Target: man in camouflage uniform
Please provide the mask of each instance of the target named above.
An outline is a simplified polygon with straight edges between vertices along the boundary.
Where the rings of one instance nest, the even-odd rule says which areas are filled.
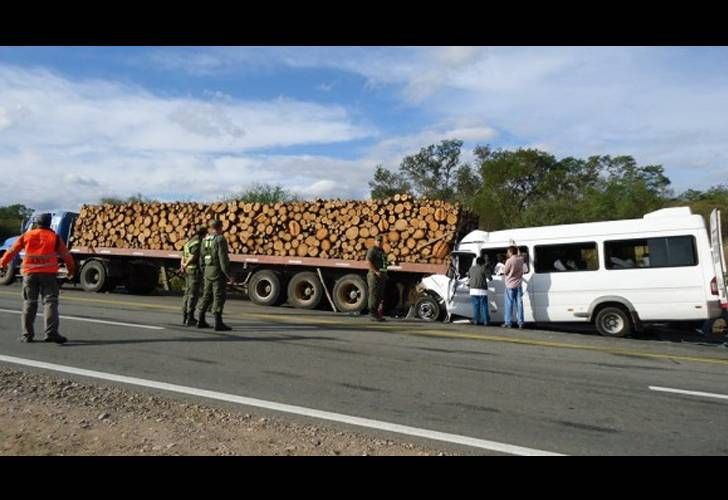
[[[187,326],[193,326],[197,324],[197,320],[194,317],[194,311],[200,295],[201,281],[199,262],[200,249],[203,238],[207,235],[207,230],[204,225],[197,225],[195,235],[183,246],[183,254],[181,262],[181,269],[185,274],[185,291],[183,299],[183,324]]]
[[[226,284],[230,279],[230,268],[227,242],[221,233],[223,224],[219,221],[210,221],[208,234],[202,241],[200,253],[200,265],[203,270],[203,294],[198,309],[198,328],[209,328],[210,326],[205,320],[205,315],[211,304],[215,319],[214,330],[219,331],[228,331],[232,329],[222,322],[222,315],[226,294]]]
[[[382,248],[383,238],[382,234],[375,237],[375,243],[367,252],[366,259],[369,265],[369,270],[367,274],[367,284],[369,296],[368,306],[370,317],[373,321],[385,321],[383,311],[384,294],[387,277],[386,275],[387,257]]]

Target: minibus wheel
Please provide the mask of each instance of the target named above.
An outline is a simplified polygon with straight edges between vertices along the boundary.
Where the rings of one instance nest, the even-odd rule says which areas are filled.
[[[442,311],[438,302],[433,296],[426,295],[419,298],[415,304],[415,316],[419,319],[429,322],[434,322],[440,320],[441,312]]]
[[[595,320],[595,325],[600,335],[615,337],[624,337],[629,336],[632,332],[632,326],[630,318],[627,312],[622,308],[615,306],[608,306],[600,309],[596,315]]]

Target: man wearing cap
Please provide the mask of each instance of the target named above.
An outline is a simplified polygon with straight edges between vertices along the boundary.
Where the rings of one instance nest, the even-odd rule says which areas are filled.
[[[227,242],[221,233],[222,229],[222,224],[218,219],[210,222],[207,235],[202,241],[199,259],[199,264],[203,270],[203,294],[198,309],[197,328],[209,328],[210,326],[205,320],[205,315],[211,304],[215,319],[214,330],[219,331],[228,331],[232,329],[222,322],[222,315],[226,294],[226,284],[230,279],[230,268]]]
[[[19,341],[29,343],[34,341],[34,322],[37,311],[39,294],[42,298],[44,307],[45,331],[44,342],[64,343],[68,340],[58,333],[59,319],[58,306],[59,286],[57,275],[59,270],[58,259],[62,258],[67,268],[68,274],[67,278],[71,280],[75,272],[75,262],[61,238],[51,228],[51,214],[45,213],[35,216],[35,227],[22,234],[0,260],[0,269],[5,269],[11,260],[21,251],[25,251],[21,271],[23,275],[22,294],[24,300],[21,319],[23,333]]]
[[[200,288],[201,280],[199,264],[200,249],[203,238],[207,235],[207,230],[204,225],[198,225],[195,230],[195,234],[190,240],[186,242],[183,248],[183,254],[181,262],[181,269],[185,274],[185,292],[183,298],[183,324],[187,326],[193,326],[198,323],[194,317],[194,311],[200,295]]]
[[[383,240],[382,234],[375,237],[374,245],[367,251],[366,258],[369,268],[367,275],[367,284],[369,296],[368,306],[369,310],[370,318],[375,321],[385,321],[383,311],[384,294],[386,282],[386,275],[387,257],[382,248]]]

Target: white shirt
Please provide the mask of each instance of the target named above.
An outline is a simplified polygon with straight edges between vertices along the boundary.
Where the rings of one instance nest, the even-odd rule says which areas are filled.
[[[471,288],[470,291],[470,295],[473,296],[487,296],[487,290],[483,289],[475,289]]]

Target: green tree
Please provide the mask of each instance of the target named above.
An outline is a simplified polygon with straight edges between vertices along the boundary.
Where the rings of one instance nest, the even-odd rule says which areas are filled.
[[[663,207],[671,195],[670,182],[660,165],[639,166],[631,156],[593,156],[585,160],[571,157],[558,159],[553,155],[536,149],[500,150],[494,151],[487,147],[480,147],[475,152],[480,164],[482,185],[472,204],[481,217],[481,227],[491,230],[503,228],[559,224],[641,217],[644,213]]]
[[[578,207],[583,214],[581,218],[585,221],[637,218],[641,217],[646,213],[666,206],[672,194],[670,187],[670,180],[665,176],[663,167],[659,165],[638,166],[635,160],[630,156],[621,156],[613,157],[607,156],[592,156],[586,162],[585,167],[598,174],[597,182],[585,188],[583,198]]]
[[[152,198],[147,197],[140,193],[138,193],[128,197],[125,199],[119,197],[113,196],[109,196],[100,198],[99,201],[100,204],[104,204],[119,205],[129,203],[154,203],[159,201],[159,200]]]
[[[261,184],[256,184],[248,189],[235,194],[230,195],[223,198],[224,201],[241,201],[254,203],[255,202],[267,204],[272,204],[280,202],[289,202],[298,200],[298,197],[288,190],[279,185]]]
[[[713,209],[718,208],[721,212],[721,223],[724,234],[728,229],[728,185],[718,185],[704,191],[689,189],[673,199],[669,204],[671,206],[689,206],[693,212],[703,216],[707,226],[709,223],[709,217]]]
[[[481,227],[491,230],[510,227],[539,224],[551,219],[563,210],[562,205],[571,203],[562,196],[573,194],[569,188],[571,167],[569,162],[560,163],[553,155],[534,149],[519,149],[514,151],[500,150],[493,151],[487,148],[476,148],[476,156],[480,162],[480,174],[482,185],[471,205],[481,215]]]
[[[12,236],[19,235],[21,223],[33,214],[33,209],[27,207],[21,204],[14,204],[8,206],[0,207],[0,243]]]
[[[410,183],[399,173],[392,172],[381,165],[377,165],[376,169],[372,180],[369,181],[369,185],[372,199],[382,199],[387,198],[399,193],[411,193],[412,189]]]
[[[417,153],[404,157],[400,164],[398,173],[392,172],[378,165],[373,180],[369,182],[372,198],[384,198],[399,192],[407,192],[417,196],[453,201],[457,200],[467,203],[477,191],[481,182],[478,173],[460,159],[463,141],[456,139],[449,139],[422,148]]]

